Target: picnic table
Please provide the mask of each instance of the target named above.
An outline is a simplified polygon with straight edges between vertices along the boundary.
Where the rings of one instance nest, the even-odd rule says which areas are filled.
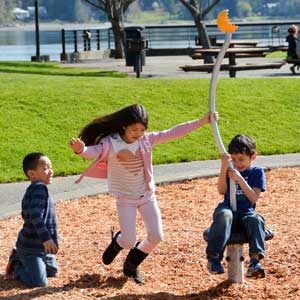
[[[241,57],[247,57],[247,54],[250,58],[251,56],[256,57],[263,57],[269,52],[269,48],[265,47],[241,47],[239,48],[235,47],[231,47],[233,48],[228,48],[225,55],[229,60],[229,65],[236,65],[236,58]],[[203,48],[199,49],[195,49],[192,54],[191,57],[194,59],[204,59],[205,56],[216,56],[220,53],[220,48],[212,48],[206,49]]]
[[[236,46],[241,47],[256,47],[258,43],[257,41],[253,41],[237,40],[231,40],[229,44],[229,48],[236,47]],[[215,46],[222,46],[224,42],[225,41],[220,40],[215,42]]]
[[[224,64],[221,66],[221,70],[228,70],[230,77],[236,77],[236,72],[239,71],[246,70],[269,69],[277,69],[282,67],[285,63],[285,61],[279,62],[255,63],[237,64],[237,58],[256,57],[264,57],[270,50],[266,47],[242,47],[238,48],[233,46],[232,48],[228,48],[225,54],[225,57],[228,58],[228,64]],[[191,56],[194,59],[203,59],[207,56],[216,56],[220,53],[220,48],[214,48],[206,49],[202,48],[200,49],[196,48],[193,52]],[[204,64],[197,66],[187,66],[179,67],[185,71],[198,71],[211,72],[215,64]]]

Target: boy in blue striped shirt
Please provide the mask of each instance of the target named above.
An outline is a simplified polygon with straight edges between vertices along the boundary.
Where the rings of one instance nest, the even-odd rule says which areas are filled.
[[[20,280],[30,287],[45,286],[49,283],[46,277],[57,276],[58,268],[55,256],[58,250],[58,236],[56,215],[53,201],[49,195],[47,185],[51,183],[54,174],[50,159],[45,155],[41,153],[30,153],[23,159],[23,168],[24,172],[31,182],[25,193],[22,202],[22,217],[24,222],[23,226],[18,235],[16,246],[12,251],[6,269],[7,276]]]

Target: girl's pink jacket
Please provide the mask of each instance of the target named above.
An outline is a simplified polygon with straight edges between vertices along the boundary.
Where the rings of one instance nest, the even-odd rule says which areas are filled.
[[[146,132],[143,137],[139,140],[139,144],[141,151],[144,164],[144,168],[146,184],[146,189],[154,191],[155,189],[155,185],[153,177],[152,154],[152,147],[154,144],[158,144],[170,141],[174,139],[179,138],[193,131],[201,126],[200,120],[195,120],[184,123],[178,125],[170,129],[158,132]],[[92,146],[85,147],[82,153],[78,155],[84,158],[90,159],[97,158],[82,174],[76,182],[78,183],[85,177],[103,178],[107,178],[107,159],[109,151],[112,147],[109,137],[106,137],[101,140],[99,144]]]

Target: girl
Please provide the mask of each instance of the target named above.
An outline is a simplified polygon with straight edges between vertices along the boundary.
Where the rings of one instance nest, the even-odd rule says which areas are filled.
[[[123,266],[123,272],[125,276],[134,278],[136,283],[145,283],[137,268],[148,255],[162,240],[163,236],[161,215],[157,202],[155,192],[155,184],[153,178],[152,155],[152,146],[181,137],[206,124],[210,123],[210,113],[206,113],[201,119],[183,123],[171,129],[158,132],[146,132],[148,125],[148,115],[143,105],[134,104],[108,115],[97,118],[83,128],[78,138],[71,138],[70,145],[74,152],[84,158],[97,158],[94,162],[81,176],[77,183],[85,176],[103,178],[108,178],[108,190],[115,195],[120,229],[115,235],[112,231],[112,241],[103,254],[102,260],[104,264],[109,265],[123,248],[130,249]],[[136,213],[138,209],[146,228],[147,234],[143,241],[136,243]],[[218,114],[214,113],[214,118],[218,119]]]

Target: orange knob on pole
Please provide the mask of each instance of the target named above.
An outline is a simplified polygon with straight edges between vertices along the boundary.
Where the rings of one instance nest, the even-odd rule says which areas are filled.
[[[230,12],[226,9],[225,9],[218,15],[217,20],[217,25],[220,30],[220,31],[225,32],[235,32],[238,28],[238,26],[233,24],[232,25],[230,21],[228,18],[228,12]]]

